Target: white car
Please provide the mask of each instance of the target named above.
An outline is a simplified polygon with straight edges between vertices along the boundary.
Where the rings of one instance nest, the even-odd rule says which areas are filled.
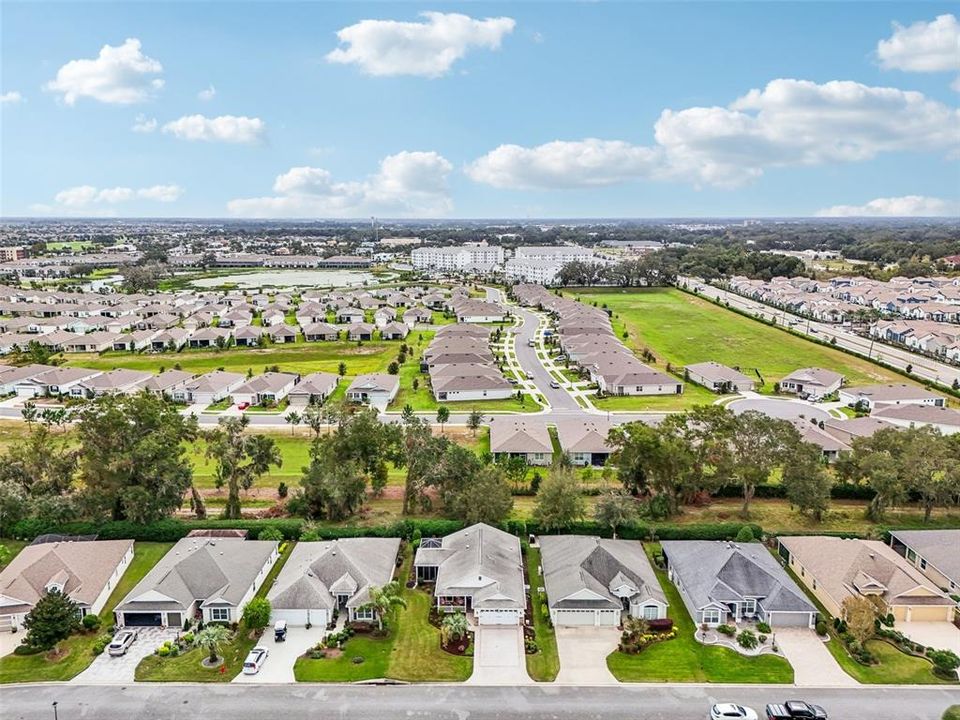
[[[245,660],[243,666],[243,673],[250,675],[256,674],[260,669],[267,658],[269,652],[267,648],[261,646],[257,646],[252,649]]]
[[[138,637],[138,632],[130,630],[120,630],[114,637],[107,647],[107,651],[110,656],[121,656],[125,654],[133,643]]]
[[[712,706],[710,710],[710,720],[758,720],[758,714],[751,708],[732,703],[717,703]]]

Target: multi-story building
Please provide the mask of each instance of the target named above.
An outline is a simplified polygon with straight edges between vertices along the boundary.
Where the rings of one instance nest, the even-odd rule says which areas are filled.
[[[504,251],[502,246],[492,246],[486,243],[466,243],[460,246],[432,247],[426,247],[416,248],[411,251],[411,262],[414,268],[421,270],[426,269],[448,271],[461,271],[473,266],[502,266],[504,261]]]

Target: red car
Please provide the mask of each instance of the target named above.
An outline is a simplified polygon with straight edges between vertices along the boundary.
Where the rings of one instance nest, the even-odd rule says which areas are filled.
[[[242,402],[237,405],[237,406],[240,411],[245,410],[250,406],[250,402]]]

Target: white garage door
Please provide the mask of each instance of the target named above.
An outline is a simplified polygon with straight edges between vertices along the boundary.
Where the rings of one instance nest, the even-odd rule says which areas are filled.
[[[18,386],[16,392],[18,397],[30,398],[38,396],[40,392],[39,388],[31,386]]]
[[[480,610],[478,616],[478,623],[482,625],[514,625],[519,624],[519,610]]]
[[[811,615],[808,613],[774,612],[769,614],[768,623],[776,629],[778,627],[798,627],[805,628],[810,626],[811,619]]]
[[[619,611],[603,610],[561,610],[557,612],[555,624],[559,626],[614,626],[619,624]]]
[[[289,626],[304,626],[309,622],[315,626],[326,626],[327,611],[323,609],[315,609],[311,610],[301,609],[274,609],[271,615],[271,621],[286,620]]]

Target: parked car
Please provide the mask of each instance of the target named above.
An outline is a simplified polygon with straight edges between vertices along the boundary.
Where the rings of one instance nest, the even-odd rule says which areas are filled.
[[[806,720],[827,720],[828,716],[824,708],[804,701],[790,700],[780,704],[768,704],[766,707],[766,714],[767,720],[791,720],[795,718]]]
[[[274,632],[275,642],[281,642],[285,641],[287,633],[287,622],[284,620],[277,620],[274,626]]]
[[[514,385],[518,383],[517,379],[513,377],[508,377],[507,379],[510,384],[514,384]]]
[[[718,703],[711,706],[710,713],[710,720],[758,720],[758,715],[754,709],[733,703]]]
[[[554,389],[559,389],[560,387],[560,383],[554,380],[550,382],[550,387]]]
[[[536,343],[534,339],[530,339],[529,341],[528,339],[527,345],[531,347],[535,347]]]
[[[268,656],[268,651],[266,647],[257,646],[252,649],[246,658],[243,665],[243,673],[250,675],[258,673]]]
[[[138,632],[130,630],[120,630],[114,637],[107,647],[107,651],[110,656],[121,656],[125,654],[133,643],[138,637]]]
[[[527,373],[526,371],[526,377],[531,380],[534,379],[534,375],[533,373],[528,371]]]
[[[245,410],[250,407],[250,403],[248,402],[242,402],[237,405],[238,410]]]

